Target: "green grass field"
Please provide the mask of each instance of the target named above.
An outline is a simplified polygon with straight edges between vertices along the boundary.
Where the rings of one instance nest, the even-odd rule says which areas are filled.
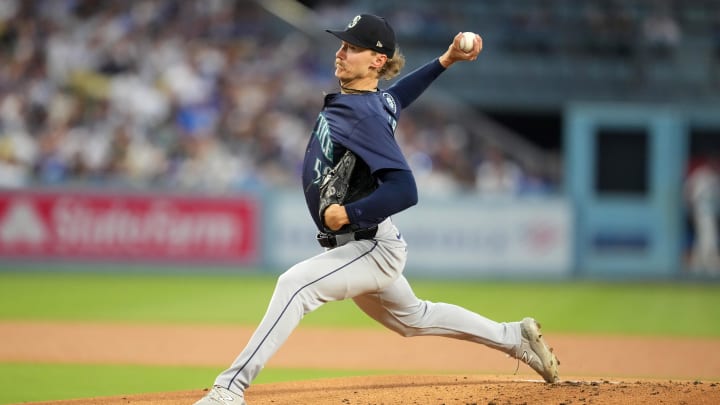
[[[135,270],[132,274],[104,273],[80,273],[0,272],[0,320],[107,321],[154,323],[255,325],[261,318],[274,285],[276,275],[167,275]],[[681,283],[533,282],[466,280],[443,281],[411,279],[416,294],[424,299],[456,303],[496,320],[513,320],[532,314],[555,332],[621,334],[720,338],[720,284]],[[206,387],[220,370],[200,367],[171,367],[34,364],[0,363],[0,404],[70,398],[195,389]],[[303,320],[302,327],[381,328],[347,301],[327,304]],[[351,373],[334,370],[286,370],[268,369],[262,373],[257,383],[326,377],[378,373],[373,370],[356,370]]]

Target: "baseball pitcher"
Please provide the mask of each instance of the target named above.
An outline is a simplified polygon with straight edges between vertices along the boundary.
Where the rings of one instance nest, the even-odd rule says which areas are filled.
[[[436,335],[475,342],[503,352],[526,363],[549,383],[558,382],[558,360],[543,340],[538,323],[530,317],[517,322],[498,323],[454,304],[429,302],[416,297],[403,272],[408,252],[407,244],[390,217],[418,203],[418,195],[413,175],[396,141],[394,133],[401,114],[435,79],[456,62],[476,60],[482,49],[482,38],[477,35],[456,35],[444,53],[401,79],[387,89],[378,88],[379,80],[394,78],[404,66],[404,58],[397,48],[394,31],[384,18],[364,13],[353,18],[344,30],[327,30],[341,41],[335,56],[334,74],[339,81],[340,91],[326,96],[306,149],[302,179],[308,211],[318,229],[317,239],[324,252],[294,265],[279,277],[265,315],[247,344],[229,368],[216,377],[212,390],[195,404],[245,404],[244,393],[264,366],[297,326],[304,315],[331,301],[352,299],[359,308],[381,324],[403,336]]]

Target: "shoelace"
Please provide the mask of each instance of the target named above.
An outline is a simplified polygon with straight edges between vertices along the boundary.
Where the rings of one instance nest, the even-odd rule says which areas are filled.
[[[517,375],[518,371],[519,371],[519,367],[522,355],[521,357],[513,356],[509,355],[511,354],[506,355],[509,357],[514,357],[517,361],[516,368],[513,374],[513,375]]]

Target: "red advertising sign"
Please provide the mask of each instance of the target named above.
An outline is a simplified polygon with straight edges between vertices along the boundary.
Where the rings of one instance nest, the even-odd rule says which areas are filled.
[[[157,195],[129,195],[90,193],[33,192],[1,192],[0,197],[0,257],[44,259],[55,258],[80,259],[152,261],[235,262],[254,263],[258,258],[260,236],[258,226],[259,206],[253,198],[212,198]]]

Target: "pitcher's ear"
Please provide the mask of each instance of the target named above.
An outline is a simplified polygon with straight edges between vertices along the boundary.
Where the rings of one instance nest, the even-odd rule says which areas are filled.
[[[377,53],[376,53],[372,63],[372,67],[378,69],[380,68],[387,62],[388,58],[385,54]]]

